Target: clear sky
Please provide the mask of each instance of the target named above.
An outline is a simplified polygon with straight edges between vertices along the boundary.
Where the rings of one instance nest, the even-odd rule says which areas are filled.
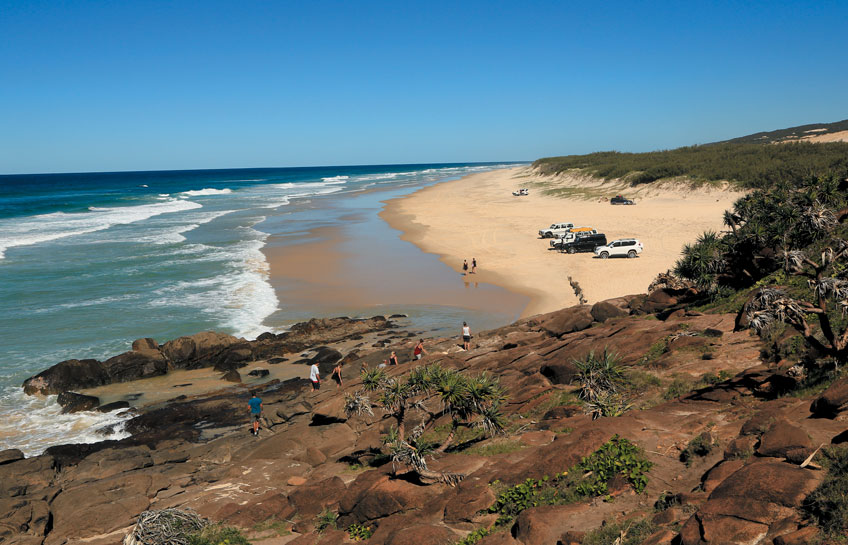
[[[716,141],[765,130],[848,118],[848,1],[795,2],[433,1],[419,2],[315,1],[26,1],[0,0],[0,173],[53,172],[517,160],[602,150],[643,151]]]

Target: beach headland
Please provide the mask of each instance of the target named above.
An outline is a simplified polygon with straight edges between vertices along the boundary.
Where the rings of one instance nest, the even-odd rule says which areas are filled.
[[[674,266],[684,245],[693,241],[706,230],[722,230],[722,215],[743,193],[730,189],[728,184],[695,188],[682,184],[649,184],[641,188],[574,175],[542,177],[530,167],[516,167],[471,175],[421,189],[411,195],[387,201],[380,216],[394,228],[403,232],[401,238],[414,244],[426,252],[437,254],[443,263],[460,272],[463,260],[477,259],[479,266],[473,279],[499,286],[531,298],[521,316],[530,316],[577,304],[577,300],[568,282],[569,276],[581,286],[589,303],[624,295],[645,292],[656,275]],[[619,238],[636,237],[644,244],[644,252],[636,259],[596,259],[592,253],[564,254],[551,250],[548,239],[539,239],[538,230],[558,222],[570,222],[580,226],[590,226],[605,234],[609,241]],[[611,206],[608,199],[618,193],[637,201],[635,206]],[[511,192],[521,187],[531,188],[529,196],[514,197]]]

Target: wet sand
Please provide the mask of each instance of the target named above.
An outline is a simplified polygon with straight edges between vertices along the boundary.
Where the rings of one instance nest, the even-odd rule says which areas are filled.
[[[476,280],[497,285],[531,298],[521,316],[548,312],[577,304],[577,300],[568,282],[568,275],[579,283],[590,303],[618,296],[645,292],[656,275],[673,267],[684,245],[693,242],[704,230],[722,230],[722,215],[743,193],[710,187],[695,189],[669,183],[644,187],[638,190],[621,185],[568,175],[545,179],[537,175],[527,166],[476,174],[424,188],[410,195],[388,201],[380,216],[402,233],[401,238],[413,243],[424,251],[438,255],[441,261],[456,271],[460,271],[463,259],[477,258],[479,265]],[[592,253],[564,254],[550,250],[549,239],[540,239],[537,231],[557,222],[571,222],[578,226],[590,226],[605,234],[609,241],[619,238],[637,237],[644,245],[645,251],[636,259],[596,259]],[[609,205],[609,197],[620,193],[638,202],[632,206]],[[530,196],[514,197],[511,192],[521,187],[530,187]],[[553,190],[557,195],[545,195],[543,189]]]

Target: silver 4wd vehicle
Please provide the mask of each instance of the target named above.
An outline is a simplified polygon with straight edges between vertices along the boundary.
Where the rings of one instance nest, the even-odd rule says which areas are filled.
[[[610,257],[624,257],[633,258],[644,250],[641,242],[636,239],[621,239],[615,240],[606,245],[595,247],[594,254],[602,259],[606,259]]]
[[[563,236],[567,232],[573,227],[574,227],[573,223],[555,223],[548,228],[539,230],[539,236],[542,238],[557,238]]]

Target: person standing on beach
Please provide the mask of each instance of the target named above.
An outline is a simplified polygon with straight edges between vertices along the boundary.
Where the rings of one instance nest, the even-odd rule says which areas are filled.
[[[253,430],[252,432],[254,436],[258,436],[259,425],[261,417],[262,409],[262,402],[261,400],[254,391],[251,398],[248,403],[250,408],[250,412],[253,420]]]
[[[475,274],[477,265],[476,258],[472,258],[472,261],[471,274]]]
[[[310,379],[312,387],[313,392],[320,389],[320,374],[317,362],[312,364],[310,371]]]
[[[468,264],[466,259],[464,259],[462,268],[463,270],[463,274],[467,274],[468,272]]]
[[[421,338],[415,346],[413,352],[413,358],[416,360],[421,360],[422,354],[426,354],[428,352],[424,348],[423,343],[425,342]]]
[[[467,352],[470,348],[471,335],[470,328],[465,321],[463,322],[462,333],[463,343],[463,347]]]
[[[398,359],[394,350],[393,352],[392,350],[389,360],[390,365],[398,365]]]
[[[337,389],[343,387],[342,374],[342,364],[340,361],[333,370],[331,376],[337,383]]]

